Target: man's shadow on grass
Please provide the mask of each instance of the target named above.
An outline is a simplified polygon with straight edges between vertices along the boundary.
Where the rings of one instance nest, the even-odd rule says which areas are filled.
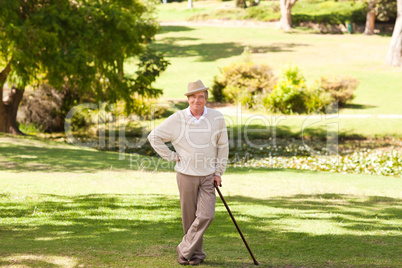
[[[141,264],[151,267],[163,267],[176,265],[175,246],[180,242],[182,234],[179,201],[177,196],[157,195],[134,195],[94,194],[79,196],[43,195],[33,200],[10,201],[9,197],[3,197],[0,201],[0,217],[3,221],[0,227],[2,242],[0,246],[0,265],[24,264],[29,266],[34,263],[49,267],[53,265],[45,258],[37,260],[37,256],[57,256],[74,259],[77,266],[87,267],[93,265],[113,267],[130,267]],[[256,258],[263,267],[307,266],[330,267],[397,267],[400,244],[396,222],[402,218],[401,199],[373,196],[364,199],[354,196],[328,193],[315,195],[300,195],[262,199],[239,196],[229,196],[225,198],[232,211]],[[222,203],[218,199],[215,219],[205,236],[205,250],[209,256],[204,266],[211,267],[253,267],[252,261]],[[310,221],[319,227],[323,224],[334,227],[334,231],[318,230],[295,231],[300,224],[307,226]],[[20,256],[31,256],[24,259]]]

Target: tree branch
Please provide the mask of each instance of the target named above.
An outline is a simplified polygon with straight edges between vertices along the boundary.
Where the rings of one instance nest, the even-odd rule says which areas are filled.
[[[293,7],[294,5],[297,1],[298,0],[290,0],[290,7]]]

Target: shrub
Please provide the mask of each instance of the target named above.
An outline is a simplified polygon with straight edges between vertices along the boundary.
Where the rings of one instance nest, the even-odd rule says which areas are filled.
[[[246,15],[243,16],[242,19],[253,19],[261,21],[272,21],[279,20],[280,18],[280,7],[279,2],[271,2],[269,4],[271,5],[267,6],[254,6],[246,9]]]
[[[291,68],[285,69],[279,82],[271,93],[264,98],[263,102],[265,107],[275,112],[279,112],[284,114],[303,113],[308,113],[324,111],[325,107],[331,103],[332,99],[329,93],[327,92],[317,84],[311,88],[307,89],[305,78],[297,67],[289,67]]]
[[[320,112],[325,112],[327,107],[330,108],[329,106],[333,101],[333,100],[330,93],[326,91],[317,83],[316,84],[316,85],[311,88],[310,87],[307,91],[306,105],[307,113]]]
[[[292,9],[292,21],[295,26],[303,22],[309,22],[329,24],[342,24],[347,20],[356,23],[365,23],[367,10],[367,5],[364,1],[360,2],[356,1],[297,1],[295,6]],[[257,6],[251,6],[247,9],[239,8],[235,8],[231,9],[227,8],[196,14],[189,18],[189,20],[224,19],[250,19],[260,21],[276,21],[280,19],[280,6],[279,1],[267,1]],[[377,0],[381,2],[379,6],[379,18],[383,21],[394,19],[396,7],[395,1],[389,0]],[[384,2],[389,4],[382,4]]]
[[[367,9],[366,5],[362,2],[342,1],[343,2],[333,1],[325,1],[320,3],[316,3],[296,2],[296,5],[292,9],[292,22],[296,25],[302,22],[306,22],[311,21],[317,23],[339,24],[343,24],[346,20],[351,21],[357,23],[364,23],[366,20],[366,15]]]
[[[232,103],[239,103],[243,106],[247,107],[248,108],[252,108],[254,104],[253,101],[252,93],[249,92],[240,87],[229,85],[227,86],[226,86],[224,90],[225,94]]]
[[[216,101],[220,101],[224,100],[233,103],[241,103],[244,105],[251,107],[253,106],[253,96],[271,92],[276,82],[276,78],[272,70],[268,65],[262,64],[255,64],[251,62],[247,62],[243,63],[233,63],[225,67],[221,71],[222,75],[218,78],[215,78],[212,88],[212,93]]]
[[[306,90],[305,79],[297,67],[289,68],[284,71],[281,78],[279,82],[271,93],[264,98],[264,103],[267,108],[275,112],[278,112],[286,114],[299,113],[303,113],[307,111],[306,102],[307,97],[305,93]]]
[[[354,91],[359,84],[359,80],[350,76],[331,75],[333,76],[321,77],[320,84],[321,88],[330,94],[333,100],[333,101],[337,102],[339,107],[344,107],[346,103],[354,98]]]
[[[148,120],[155,118],[167,117],[174,113],[170,106],[159,103],[155,100],[153,99],[143,98],[139,96],[137,96],[137,97],[133,99],[134,106],[133,111],[134,114],[140,116],[145,119]]]
[[[236,20],[251,19],[261,21],[275,21],[280,19],[280,8],[279,3],[275,2],[266,2],[265,5],[251,6],[245,9],[241,8],[221,8],[216,10],[200,13],[195,14],[190,16],[188,20],[192,21],[214,19]]]
[[[215,75],[213,82],[212,89],[212,93],[213,97],[216,102],[223,102],[225,101],[225,97],[223,91],[225,87],[224,83],[219,81],[218,77],[216,76]]]

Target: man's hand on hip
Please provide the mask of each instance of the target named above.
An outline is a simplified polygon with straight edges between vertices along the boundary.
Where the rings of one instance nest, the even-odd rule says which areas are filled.
[[[221,176],[215,175],[213,177],[213,182],[215,186],[215,181],[217,185],[221,187],[222,186],[221,182],[222,182]]]

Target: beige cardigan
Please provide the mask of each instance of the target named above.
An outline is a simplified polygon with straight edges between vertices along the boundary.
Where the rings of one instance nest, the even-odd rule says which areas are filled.
[[[163,159],[170,161],[176,161],[175,170],[186,175],[200,176],[204,176],[212,174],[222,176],[226,168],[229,150],[228,137],[226,126],[223,115],[218,111],[205,107],[203,116],[198,120],[191,115],[188,108],[175,113],[169,117],[161,124],[154,128],[149,135],[148,139],[155,150]],[[166,146],[165,142],[171,142],[177,152],[172,151]],[[176,160],[178,155],[180,161]]]

